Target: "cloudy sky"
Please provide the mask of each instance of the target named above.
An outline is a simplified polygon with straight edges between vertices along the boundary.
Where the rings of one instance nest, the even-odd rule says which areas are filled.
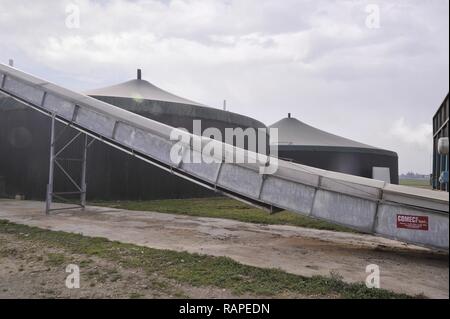
[[[52,0],[29,1],[21,0],[0,0],[0,62],[5,63],[13,57],[18,68],[79,91],[114,84],[135,77],[136,67],[143,68],[143,78],[173,93],[215,107],[220,107],[226,98],[229,110],[251,116],[267,124],[272,124],[290,112],[300,120],[324,130],[369,144],[399,152],[400,172],[414,171],[429,174],[431,170],[431,118],[449,89],[449,0],[336,1],[330,0],[133,0],[74,0],[70,1]]]

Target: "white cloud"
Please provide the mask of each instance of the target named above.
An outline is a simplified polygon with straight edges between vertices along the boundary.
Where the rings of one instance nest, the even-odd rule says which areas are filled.
[[[402,143],[412,144],[419,147],[427,149],[431,149],[432,133],[432,125],[428,123],[422,123],[418,125],[414,126],[407,123],[403,117],[395,121],[390,133],[394,138],[398,138]]]

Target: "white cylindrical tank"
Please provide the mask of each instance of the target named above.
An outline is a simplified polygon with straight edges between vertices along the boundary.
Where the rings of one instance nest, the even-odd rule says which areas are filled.
[[[438,143],[438,153],[444,155],[448,155],[449,153],[449,138],[447,137],[441,137],[443,138],[439,138]]]

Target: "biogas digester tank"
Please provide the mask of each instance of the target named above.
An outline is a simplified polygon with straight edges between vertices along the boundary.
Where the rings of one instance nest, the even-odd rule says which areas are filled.
[[[270,128],[278,128],[278,141],[271,141],[271,148],[277,146],[279,158],[322,169],[360,176],[369,178],[373,178],[372,173],[374,167],[389,168],[390,178],[391,183],[398,184],[398,156],[395,152],[374,147],[323,131],[289,116],[271,125]]]
[[[27,199],[44,199],[48,180],[50,125],[50,118],[28,108],[8,97],[0,95],[0,175],[7,195],[24,194]],[[212,192],[142,161],[138,160],[103,143],[95,143],[88,149],[87,174],[87,199],[121,200],[179,198],[187,198],[213,196]],[[137,78],[123,83],[86,92],[87,95],[154,120],[176,127],[182,127],[192,132],[193,120],[201,120],[202,128],[216,127],[224,134],[225,128],[265,128],[264,124],[251,118],[234,113],[212,108],[169,93],[142,79],[140,69]],[[55,173],[55,186],[58,191],[69,191],[74,189],[71,184],[56,168]],[[80,157],[81,139],[69,148],[64,157]],[[76,132],[70,128],[65,130],[60,142],[68,141]],[[64,162],[64,166],[70,170],[77,170],[80,164],[75,162]],[[63,125],[58,122],[57,127],[60,132]]]

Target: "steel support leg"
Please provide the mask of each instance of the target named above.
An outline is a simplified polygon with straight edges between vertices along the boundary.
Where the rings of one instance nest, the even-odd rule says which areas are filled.
[[[46,214],[48,215],[50,211],[53,197],[53,188],[54,172],[55,150],[55,114],[53,114],[51,120],[50,148],[49,179],[49,181],[47,186],[46,203]]]
[[[83,210],[85,210],[86,202],[86,193],[87,189],[86,180],[86,171],[87,157],[88,141],[88,137],[85,133],[84,137],[83,146],[82,162],[81,177],[81,193],[80,198],[82,209]]]
[[[54,210],[80,208],[84,210],[86,206],[86,194],[87,190],[86,177],[87,155],[87,151],[94,140],[88,143],[88,136],[85,134],[79,133],[72,138],[67,142],[58,150],[56,148],[56,143],[59,138],[56,138],[56,120],[54,114],[51,119],[50,151],[49,176],[49,181],[47,186],[46,201],[46,207],[45,211],[47,215]],[[54,179],[55,167],[58,167],[67,179],[76,187],[76,191],[55,192]],[[79,136],[83,137],[83,145],[81,158],[61,158],[60,156]],[[51,208],[54,198],[69,202],[69,200],[64,198],[63,195],[79,195],[80,202],[75,204],[77,206],[55,209]],[[69,171],[62,165],[61,161],[79,161],[81,164],[81,172],[80,183],[79,186],[75,179],[71,176]]]

